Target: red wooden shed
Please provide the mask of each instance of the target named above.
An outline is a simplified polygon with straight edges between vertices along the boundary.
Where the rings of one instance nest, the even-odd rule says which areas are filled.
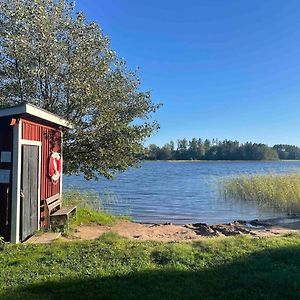
[[[62,127],[71,128],[70,123],[51,113],[36,107],[30,104],[25,103],[20,105],[3,109],[0,109],[0,235],[7,241],[17,243],[26,239],[39,229],[46,226],[46,200],[54,197],[61,198],[62,188],[62,170],[61,166],[62,142]],[[49,161],[52,160],[55,174],[49,174]]]

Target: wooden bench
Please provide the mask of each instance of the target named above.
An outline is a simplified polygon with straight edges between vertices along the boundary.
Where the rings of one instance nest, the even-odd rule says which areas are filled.
[[[62,208],[62,203],[60,195],[60,193],[49,198],[45,201],[46,226],[48,229],[51,228],[53,229],[57,227],[63,227],[68,226],[68,223],[71,216],[75,216],[76,218],[77,211],[77,207],[75,206],[71,206]]]

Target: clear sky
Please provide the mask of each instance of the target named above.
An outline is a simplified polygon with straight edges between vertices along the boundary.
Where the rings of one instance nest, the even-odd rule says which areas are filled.
[[[112,47],[120,57],[124,57],[130,68],[140,67],[139,75],[142,80],[142,89],[153,91],[153,102],[161,102],[165,104],[155,116],[161,125],[160,131],[147,142],[161,145],[172,139],[196,137],[226,139],[236,139],[243,142],[248,141],[262,142],[272,145],[276,143],[286,143],[300,146],[300,0],[281,1],[271,0],[188,0],[184,1],[174,0],[76,0],[76,8],[86,13],[88,20],[96,20],[112,40]]]

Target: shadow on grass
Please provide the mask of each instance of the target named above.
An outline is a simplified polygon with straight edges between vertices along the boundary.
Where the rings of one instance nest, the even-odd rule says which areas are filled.
[[[239,299],[300,299],[300,247],[290,247],[273,250],[267,250],[246,256],[237,261],[227,263],[223,261],[217,266],[199,268],[199,270],[181,270],[177,267],[168,265],[163,261],[155,261],[158,265],[157,270],[139,272],[123,277],[104,277],[77,279],[63,279],[59,282],[47,282],[40,284],[35,284],[8,291],[0,295],[2,299],[111,299],[153,299],[157,300],[164,299],[226,299],[230,300]]]

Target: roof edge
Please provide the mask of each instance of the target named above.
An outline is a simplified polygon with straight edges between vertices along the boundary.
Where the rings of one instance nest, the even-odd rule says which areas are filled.
[[[68,121],[50,112],[40,108],[32,104],[27,103],[23,103],[18,105],[6,108],[0,109],[0,117],[19,115],[26,114],[39,118],[64,127],[67,128],[71,129],[73,128],[72,124]]]

